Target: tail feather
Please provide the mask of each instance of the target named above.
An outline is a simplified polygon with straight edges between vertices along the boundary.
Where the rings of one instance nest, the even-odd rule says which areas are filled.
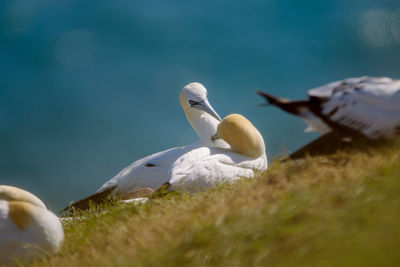
[[[109,188],[101,192],[97,193],[94,194],[88,197],[81,200],[75,202],[71,204],[62,210],[61,209],[60,213],[64,213],[69,212],[74,210],[82,210],[82,211],[90,209],[91,205],[96,204],[94,205],[98,205],[104,203],[108,201],[113,200],[114,196],[113,192],[117,186],[116,185],[114,186]]]
[[[306,111],[310,110],[310,103],[308,100],[292,101],[288,99],[278,97],[262,91],[257,91],[257,95],[258,94],[263,97],[271,104],[289,113],[296,115],[300,115]]]

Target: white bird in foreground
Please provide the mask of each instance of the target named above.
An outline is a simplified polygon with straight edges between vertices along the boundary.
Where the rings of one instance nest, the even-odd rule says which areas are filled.
[[[293,101],[276,97],[267,93],[259,91],[258,94],[266,98],[268,102],[292,114],[299,116],[310,125],[305,131],[318,131],[324,134],[333,131],[347,135],[361,135],[369,139],[390,139],[400,135],[400,80],[383,77],[378,78],[365,76],[357,78],[350,78],[340,81],[333,82],[328,84],[308,91],[309,100]]]
[[[25,263],[49,253],[54,253],[58,251],[64,239],[64,234],[62,226],[58,217],[48,210],[42,201],[32,194],[26,191],[12,186],[0,185],[0,264],[7,264],[11,263],[13,259]]]
[[[261,171],[267,169],[267,161],[264,142],[261,135],[253,125],[246,119],[234,119],[225,125],[230,126],[243,124],[242,138],[247,136],[248,140],[241,140],[233,138],[229,140],[225,138],[230,134],[224,132],[221,137],[226,139],[216,138],[217,129],[221,119],[208,102],[207,97],[207,91],[201,83],[191,83],[184,87],[180,94],[180,102],[188,120],[200,139],[193,144],[183,147],[177,147],[148,156],[133,163],[124,169],[113,178],[100,187],[95,195],[76,203],[81,202],[85,208],[89,200],[98,199],[98,196],[106,192],[101,198],[108,197],[106,195],[119,193],[123,197],[138,189],[145,188],[157,189],[167,183],[170,190],[182,189],[188,191],[197,191],[221,182],[234,181],[243,177],[253,177],[256,170]],[[247,156],[235,152],[227,142],[238,143],[252,140],[258,139],[252,143],[260,146],[257,153]],[[79,209],[80,205],[71,204]],[[257,150],[249,145],[250,149]],[[101,202],[96,200],[95,204]]]
[[[244,177],[251,178],[255,176],[255,171],[264,171],[268,167],[264,141],[262,136],[256,128],[244,116],[237,114],[232,114],[223,119],[218,126],[217,133],[219,137],[228,142],[230,148],[211,147],[203,146],[192,150],[186,153],[174,162],[171,168],[170,180],[168,182],[171,186],[171,190],[185,190],[190,192],[200,190],[209,187],[213,187],[216,183],[233,182]]]

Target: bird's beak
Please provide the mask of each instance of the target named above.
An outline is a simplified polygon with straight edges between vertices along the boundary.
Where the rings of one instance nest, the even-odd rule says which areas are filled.
[[[207,99],[200,102],[198,102],[191,104],[192,107],[205,112],[207,113],[219,121],[221,121],[221,119],[217,113],[214,110],[209,103]]]

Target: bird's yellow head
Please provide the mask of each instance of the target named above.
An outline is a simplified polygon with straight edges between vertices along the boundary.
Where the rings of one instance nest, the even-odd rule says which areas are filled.
[[[9,213],[11,220],[15,223],[18,228],[22,230],[28,228],[31,223],[35,213],[43,209],[47,208],[41,200],[31,193],[22,189],[12,186],[0,185],[0,200],[8,201]]]
[[[253,158],[257,158],[265,153],[265,146],[263,138],[259,131],[255,128],[253,124],[243,116],[239,114],[230,114],[222,120],[218,127],[218,136],[225,140],[232,148],[232,150],[240,154]]]
[[[44,203],[37,197],[31,193],[27,191],[13,186],[1,185],[0,186],[0,200],[13,201],[19,201],[26,202],[39,207],[46,209],[46,207]]]

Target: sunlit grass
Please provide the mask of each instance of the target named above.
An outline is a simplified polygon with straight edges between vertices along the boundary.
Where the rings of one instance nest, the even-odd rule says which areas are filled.
[[[64,222],[66,239],[61,252],[33,264],[35,266],[151,266],[155,265],[172,266],[203,266],[208,265],[231,266],[261,265],[278,266],[399,266],[400,259],[400,145],[396,144],[350,153],[341,152],[329,157],[312,158],[294,162],[273,162],[269,170],[255,179],[246,179],[236,184],[221,186],[196,195],[180,194],[152,201],[144,205],[115,205],[106,207],[107,212],[88,212],[82,221]]]

